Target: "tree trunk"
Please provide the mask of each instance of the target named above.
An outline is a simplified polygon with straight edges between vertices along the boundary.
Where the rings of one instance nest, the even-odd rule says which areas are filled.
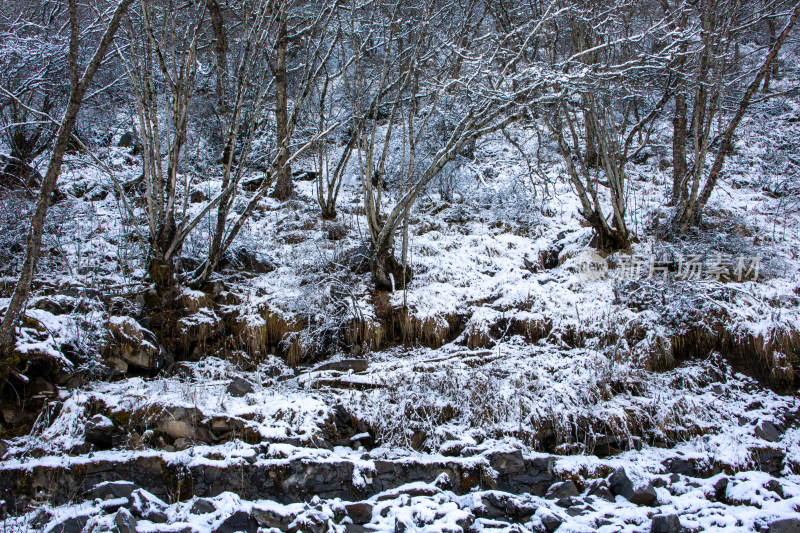
[[[673,140],[672,144],[673,160],[673,179],[671,195],[671,204],[676,206],[679,200],[682,182],[687,172],[686,143],[687,135],[687,108],[686,95],[683,87],[679,87],[675,96],[675,113],[673,119]]]
[[[390,249],[386,246],[381,246],[374,250],[371,268],[373,280],[378,290],[390,291],[403,289],[407,283],[412,280],[412,270],[407,266],[404,271],[403,267],[394,256]]]
[[[774,62],[771,70],[768,70],[764,78],[763,93],[769,93],[769,85],[772,77],[778,77],[778,63]],[[767,22],[770,38],[769,44],[771,49],[774,46],[777,39],[776,32],[777,31],[775,17],[769,17]]]
[[[276,163],[276,185],[271,196],[284,202],[292,195],[294,186],[292,181],[290,164],[288,164],[289,154],[288,124],[289,120],[288,107],[286,57],[288,42],[286,22],[284,17],[281,22],[276,49],[275,83],[276,87],[276,123],[277,145],[279,153]]]

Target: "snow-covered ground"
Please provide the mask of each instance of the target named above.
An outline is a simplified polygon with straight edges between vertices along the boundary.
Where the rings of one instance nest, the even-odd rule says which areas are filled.
[[[795,374],[800,368],[800,215],[797,200],[799,122],[800,100],[786,96],[765,104],[745,121],[701,230],[680,241],[663,233],[670,169],[661,168],[670,127],[664,120],[650,158],[630,167],[629,218],[638,239],[630,249],[605,258],[609,276],[591,280],[581,270],[591,239],[552,145],[542,145],[547,186],[531,184],[526,164],[501,136],[478,143],[474,162],[461,162],[449,203],[433,188],[419,200],[412,217],[409,246],[414,278],[405,290],[376,296],[367,273],[351,268],[353,251],[363,244],[366,230],[354,171],[338,200],[344,240],[328,239],[330,224],[319,221],[312,182],[299,182],[290,207],[267,198],[236,243],[275,267],[266,274],[228,272],[221,278],[228,296],[215,302],[195,290],[183,294],[193,311],[183,318],[188,332],[232,322],[242,326],[227,335],[233,348],[209,337],[210,350],[195,346],[196,360],[176,363],[154,377],[113,374],[100,353],[109,336],[105,325],[140,319],[145,278],[131,222],[122,215],[109,178],[88,163],[73,162],[61,185],[71,213],[50,236],[50,273],[38,283],[19,348],[84,377],[58,385],[30,434],[9,439],[0,466],[0,477],[19,480],[4,490],[6,531],[134,531],[218,532],[276,528],[291,531],[678,531],[673,514],[686,531],[800,531],[800,411]],[[210,482],[203,495],[162,482],[164,490],[121,484],[107,490],[46,476],[65,467],[77,473],[101,463],[121,479],[141,460],[164,462],[166,471],[214,468],[225,473],[219,487]],[[707,264],[718,254],[760,258],[759,279],[733,279],[620,276],[626,257],[703,254]],[[285,498],[247,498],[249,487],[231,484],[238,469],[266,479],[276,468],[345,464],[347,499],[286,491]],[[508,463],[538,460],[548,461],[549,483],[541,493],[502,483]],[[100,155],[122,182],[137,175],[136,163],[117,148],[105,148]],[[375,488],[383,464],[407,464],[419,469],[418,479],[392,478],[391,488]],[[480,481],[459,484],[429,466],[448,463],[482,472]],[[95,450],[86,438],[88,422],[114,436],[109,450]],[[536,123],[514,132],[521,147],[536,154]],[[325,345],[328,333],[355,323],[364,330]],[[288,335],[278,347],[266,339],[273,322],[281,322]],[[321,484],[303,468],[290,486],[312,488]],[[407,308],[405,319],[389,324],[384,307]],[[202,254],[202,235],[187,244],[185,256]],[[193,188],[211,194],[220,184],[212,177]],[[41,472],[53,485],[31,489]],[[619,468],[640,496],[627,493]],[[292,344],[299,350],[289,366],[285,356]],[[329,481],[320,492],[335,493]]]

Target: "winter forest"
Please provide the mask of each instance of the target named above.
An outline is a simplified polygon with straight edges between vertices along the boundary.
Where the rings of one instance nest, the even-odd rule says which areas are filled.
[[[800,26],[797,0],[0,0],[0,518],[3,532],[262,533],[800,532]]]

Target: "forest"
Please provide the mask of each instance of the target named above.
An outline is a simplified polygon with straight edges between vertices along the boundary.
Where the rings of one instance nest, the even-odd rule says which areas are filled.
[[[800,2],[773,0],[0,0],[0,515],[4,531],[156,533],[303,532],[315,533],[800,532],[800,24]]]

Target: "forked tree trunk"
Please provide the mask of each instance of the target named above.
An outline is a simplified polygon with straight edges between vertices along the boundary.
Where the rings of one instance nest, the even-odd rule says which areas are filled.
[[[741,100],[736,113],[722,134],[719,148],[702,190],[697,198],[693,193],[686,201],[681,203],[673,221],[679,232],[683,233],[687,230],[689,225],[696,221],[707,202],[720,176],[726,157],[732,150],[732,142],[735,131],[742,119],[751,101],[753,95],[758,89],[775,61],[782,46],[800,14],[800,1],[795,7],[787,24],[771,49],[754,80],[750,83]]]
[[[373,251],[371,268],[372,272],[373,280],[378,290],[383,290],[390,291],[403,289],[408,282],[412,281],[413,273],[410,267],[406,266],[405,272],[401,263],[397,261],[391,249],[382,245],[380,248]]]

